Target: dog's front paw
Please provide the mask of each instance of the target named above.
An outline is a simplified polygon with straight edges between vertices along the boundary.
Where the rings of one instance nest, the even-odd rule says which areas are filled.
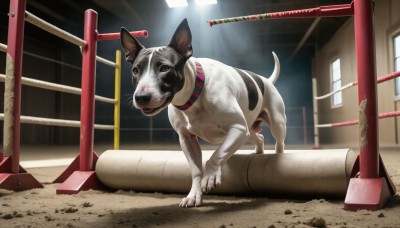
[[[219,165],[212,164],[212,161],[211,163],[210,160],[206,162],[206,166],[205,173],[202,180],[201,187],[202,191],[205,193],[207,193],[211,191],[221,184],[221,166]]]
[[[201,190],[200,185],[201,176],[197,176],[199,177],[194,178],[192,183],[192,187],[188,195],[185,198],[184,197],[179,205],[179,206],[185,208],[194,207],[198,207],[202,205],[202,194],[203,194]]]
[[[187,197],[183,198],[179,206],[183,208],[198,207],[202,205],[202,193],[199,189],[199,191],[196,191],[196,193],[194,195],[190,193],[189,194]]]
[[[196,207],[200,207],[202,203],[201,200],[201,196],[199,197],[193,198],[189,198],[187,197],[183,198],[180,204],[179,205],[180,207],[185,208]]]

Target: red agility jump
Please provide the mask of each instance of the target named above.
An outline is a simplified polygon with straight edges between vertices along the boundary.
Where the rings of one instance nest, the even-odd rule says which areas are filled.
[[[55,182],[64,182],[56,192],[68,194],[76,193],[82,190],[103,188],[101,184],[98,180],[94,172],[94,165],[97,159],[97,155],[93,151],[94,114],[96,63],[96,59],[109,65],[115,65],[108,61],[96,56],[97,46],[97,41],[102,40],[118,39],[120,35],[116,33],[106,34],[99,34],[97,31],[97,13],[92,10],[85,11],[84,32],[84,38],[83,40],[48,23],[30,13],[25,11],[26,7],[26,0],[11,0],[10,3],[6,70],[5,87],[4,130],[4,144],[3,151],[0,152],[0,188],[16,191],[20,191],[33,188],[43,187],[32,175],[28,173],[19,165],[20,145],[20,128],[21,118],[20,114],[21,104],[21,85],[23,80],[21,75],[24,32],[24,26],[26,21],[69,42],[74,44],[82,48],[82,76],[80,126],[80,154],[61,176]],[[135,36],[140,36],[147,37],[147,31],[130,32]],[[75,93],[75,89],[66,88],[71,90]],[[0,45],[3,50],[5,45]]]
[[[345,201],[345,209],[350,210],[367,209],[376,210],[382,208],[388,198],[396,192],[393,186],[389,186],[390,180],[384,171],[384,167],[378,151],[378,144],[377,123],[378,117],[377,110],[376,87],[377,81],[376,77],[374,33],[373,28],[373,1],[369,0],[355,0],[350,4],[340,5],[282,12],[214,20],[209,21],[210,26],[223,23],[243,21],[261,20],[281,18],[325,17],[354,15],[355,31],[356,55],[358,79],[358,94],[360,118],[359,122],[360,130],[360,157],[359,164],[360,178],[352,178],[350,181]],[[351,124],[357,124],[354,120]]]

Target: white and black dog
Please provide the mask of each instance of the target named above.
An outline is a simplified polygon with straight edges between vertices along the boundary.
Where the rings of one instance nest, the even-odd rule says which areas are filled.
[[[279,60],[273,52],[275,66],[272,76],[268,79],[248,71],[238,69],[211,59],[191,57],[193,53],[191,32],[187,20],[184,19],[175,32],[168,46],[149,48],[142,46],[125,28],[121,28],[121,43],[126,55],[126,60],[132,64],[132,79],[135,89],[133,96],[133,105],[144,114],[150,116],[157,114],[168,106],[168,112],[170,123],[179,135],[180,145],[190,165],[192,174],[192,187],[187,197],[183,198],[180,204],[181,207],[187,207],[200,206],[202,202],[202,194],[212,190],[221,184],[221,168],[232,155],[245,143],[249,141],[256,145],[256,153],[264,153],[264,138],[261,133],[261,125],[263,121],[267,123],[276,142],[275,149],[277,153],[283,152],[286,133],[286,121],[284,101],[273,84],[278,78],[280,69]],[[212,144],[221,144],[206,163],[204,171],[202,167],[202,154],[198,141],[198,137]]]

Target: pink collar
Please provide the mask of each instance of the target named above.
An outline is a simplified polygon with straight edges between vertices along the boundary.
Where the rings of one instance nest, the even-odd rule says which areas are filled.
[[[191,96],[186,103],[180,106],[175,105],[175,107],[181,110],[186,110],[190,108],[194,103],[200,95],[204,86],[205,77],[203,69],[200,63],[196,62],[195,61],[196,67],[196,75],[195,86],[193,92]]]

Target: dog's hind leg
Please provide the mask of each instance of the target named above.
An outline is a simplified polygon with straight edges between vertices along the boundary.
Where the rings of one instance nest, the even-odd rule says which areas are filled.
[[[250,136],[249,141],[255,144],[256,145],[255,152],[258,154],[263,154],[264,152],[264,136],[260,133],[262,128],[261,126],[262,122],[261,118],[260,120],[257,120],[252,126],[250,130]]]
[[[269,125],[271,132],[272,135],[275,140],[276,144],[275,145],[275,152],[278,153],[282,153],[284,150],[284,142],[286,135],[286,117],[284,112],[284,108],[283,107],[283,111],[277,112],[279,111],[263,112],[259,116]]]
[[[271,132],[276,142],[275,147],[275,152],[278,153],[282,153],[284,150],[284,142],[286,135],[286,127],[285,120],[282,118],[280,118],[278,122],[274,122],[276,123],[270,125]]]

